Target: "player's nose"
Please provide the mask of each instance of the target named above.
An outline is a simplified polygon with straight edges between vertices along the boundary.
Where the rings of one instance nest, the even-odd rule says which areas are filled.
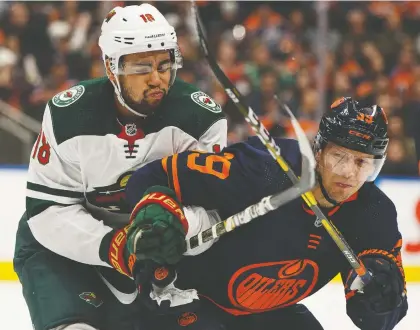
[[[340,170],[340,174],[345,178],[350,178],[356,175],[356,173],[357,169],[355,164],[352,162],[349,161],[345,162],[339,166]]]
[[[149,85],[155,86],[159,86],[161,82],[161,78],[157,70],[154,70],[150,73],[149,78]]]

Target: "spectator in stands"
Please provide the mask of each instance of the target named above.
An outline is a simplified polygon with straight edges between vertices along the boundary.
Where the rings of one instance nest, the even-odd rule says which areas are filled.
[[[309,2],[250,2],[245,3],[204,1],[199,4],[208,34],[210,44],[222,69],[250,102],[255,111],[260,114],[275,135],[288,135],[289,127],[272,96],[276,94],[291,107],[309,134],[317,113],[328,109],[318,109],[319,62],[316,56],[319,44],[318,40],[316,4]],[[328,31],[326,37],[326,69],[324,78],[327,105],[342,96],[353,96],[365,103],[380,103],[389,115],[391,131],[397,141],[389,148],[398,152],[384,168],[388,173],[401,171],[395,164],[412,160],[412,137],[420,139],[418,127],[420,122],[420,24],[420,6],[418,2],[385,2],[370,1],[366,2],[328,2]],[[96,43],[102,18],[117,2],[64,1],[60,2],[2,2],[0,6],[0,99],[39,120],[42,115],[43,104],[54,94],[79,80],[103,76],[101,53]],[[210,94],[222,105],[229,118],[230,143],[241,140],[252,133],[227,97],[199,52],[194,26],[188,17],[190,2],[156,1],[155,5],[177,26],[180,47],[184,57],[184,67],[178,74]]]
[[[388,149],[387,158],[383,167],[380,174],[387,175],[393,175],[416,176],[417,174],[417,168],[415,162],[411,161],[410,160],[407,153],[406,146],[403,140],[398,138],[394,139],[390,139]]]
[[[78,82],[75,80],[69,79],[68,65],[64,62],[58,62],[53,64],[50,70],[50,73],[44,81],[42,85],[35,89],[34,90],[30,98],[30,102],[32,107],[32,111],[31,115],[37,120],[42,121],[43,112],[44,112],[45,105],[53,96],[59,92],[67,89],[76,84]]]

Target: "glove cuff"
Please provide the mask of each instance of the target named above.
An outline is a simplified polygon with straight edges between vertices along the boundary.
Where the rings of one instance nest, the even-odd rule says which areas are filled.
[[[180,203],[180,201],[178,199],[174,190],[170,188],[165,186],[156,185],[150,187],[144,192],[143,197],[147,195],[152,193],[157,192],[167,195],[170,197],[172,197],[179,205]]]
[[[393,262],[397,265],[398,261],[396,257],[390,252],[385,250],[375,249],[366,249],[368,250],[364,250],[358,254],[358,257],[364,259],[362,258],[367,258],[372,257],[388,259],[388,260]]]
[[[396,265],[402,278],[404,279],[405,277],[404,271],[400,257],[396,257],[390,252],[385,250],[375,249],[367,249],[369,250],[365,250],[358,254],[358,256],[361,260],[363,264],[363,258],[382,258],[386,260],[392,264]]]
[[[158,204],[178,218],[186,234],[188,231],[188,223],[184,214],[181,203],[177,200],[174,191],[166,187],[160,186],[153,186],[146,191],[143,197],[137,204],[134,208],[130,216],[130,223],[133,222],[138,212],[145,206],[149,204]]]
[[[106,235],[102,240],[99,253],[102,260],[108,263],[119,272],[129,277],[132,277],[132,270],[136,259],[134,254],[130,254],[126,248],[127,236],[129,225],[128,225],[123,228],[118,230],[113,230]]]

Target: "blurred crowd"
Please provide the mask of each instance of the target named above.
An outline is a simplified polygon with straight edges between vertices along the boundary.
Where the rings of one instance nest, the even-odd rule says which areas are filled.
[[[417,175],[414,141],[420,122],[420,2],[409,1],[391,2],[352,2],[332,1],[322,3],[327,9],[328,28],[324,34],[319,33],[319,2],[226,2],[200,1],[200,9],[211,47],[222,69],[243,95],[274,136],[294,136],[289,121],[272,96],[276,95],[292,109],[310,138],[314,137],[320,117],[333,101],[342,96],[352,96],[363,103],[376,103],[383,107],[388,115],[390,142],[388,156],[382,174]],[[139,2],[116,1],[4,2],[0,3],[0,98],[35,119],[41,120],[45,104],[54,94],[80,81],[105,75],[101,54],[97,43],[103,19],[112,7],[119,5],[138,4]],[[177,30],[178,40],[184,59],[184,67],[177,73],[183,80],[197,85],[221,104],[229,116],[229,144],[242,140],[252,133],[227,97],[203,58],[197,44],[197,36],[190,14],[190,2],[148,1],[157,7]]]

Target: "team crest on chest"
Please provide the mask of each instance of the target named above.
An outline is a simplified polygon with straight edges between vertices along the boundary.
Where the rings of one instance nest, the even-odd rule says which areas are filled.
[[[111,212],[122,213],[129,213],[130,209],[128,204],[126,201],[125,188],[129,179],[133,172],[134,171],[129,171],[119,176],[115,183],[107,186],[95,187],[94,186],[94,190],[86,193],[86,197],[90,204],[100,207],[107,210]]]
[[[319,269],[318,265],[314,261],[307,259],[300,259],[286,261],[272,262],[248,265],[237,270],[230,280],[228,287],[228,293],[231,303],[238,308],[252,313],[259,312],[263,312],[292,305],[298,302],[311,294],[318,280]]]
[[[86,88],[82,85],[77,85],[65,91],[61,92],[57,94],[52,98],[52,102],[55,106],[60,107],[66,107],[72,104],[78,100],[84,93]]]
[[[203,92],[199,91],[198,91],[191,94],[191,99],[196,103],[202,107],[210,111],[215,113],[219,113],[222,111],[221,106],[216,103],[213,99]]]

